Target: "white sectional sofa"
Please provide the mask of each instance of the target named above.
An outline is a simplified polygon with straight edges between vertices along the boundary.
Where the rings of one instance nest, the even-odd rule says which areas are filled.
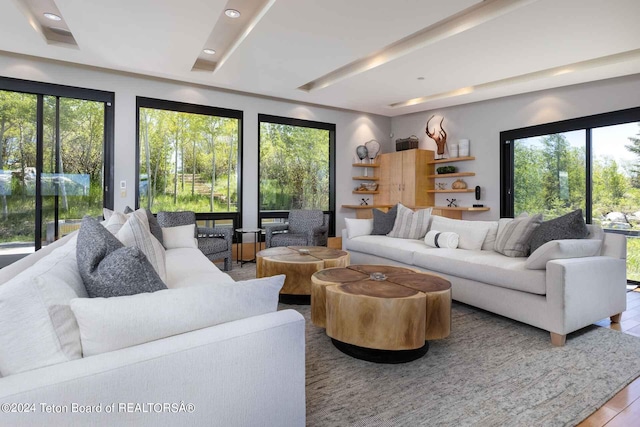
[[[180,425],[203,426],[303,426],[305,422],[305,363],[304,318],[294,310],[283,310],[236,320],[104,353],[0,377],[0,424],[15,426],[23,425],[108,426],[122,425],[141,426],[173,426]],[[80,280],[75,257],[76,235],[71,235],[5,268],[0,271],[0,289],[15,278],[24,278],[25,289],[34,275],[45,285],[55,283],[55,277],[66,277],[69,283]],[[167,286],[171,289],[199,284],[235,286],[234,280],[219,270],[197,248],[166,249]],[[0,334],[17,336],[19,331],[0,330]],[[32,304],[43,303],[36,296]]]
[[[619,316],[626,308],[626,239],[623,235],[604,233],[598,227],[588,226],[590,232],[589,239],[602,239],[599,256],[550,260],[539,269],[528,269],[526,257],[509,257],[491,250],[493,243],[485,240],[481,250],[449,249],[428,247],[423,240],[400,239],[381,235],[360,235],[350,239],[346,229],[342,233],[342,248],[350,253],[352,264],[378,264],[404,266],[438,274],[452,282],[452,296],[455,300],[549,331],[553,345],[564,345],[566,335],[609,316],[614,321],[619,321]],[[499,221],[495,221],[493,229],[497,230]]]

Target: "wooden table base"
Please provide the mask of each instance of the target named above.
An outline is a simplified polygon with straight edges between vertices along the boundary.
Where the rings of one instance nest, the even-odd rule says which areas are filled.
[[[350,356],[359,359],[375,363],[388,364],[395,364],[411,362],[424,356],[428,352],[429,344],[426,340],[423,346],[417,349],[407,350],[380,350],[362,347],[342,342],[332,338],[332,342],[337,349]]]

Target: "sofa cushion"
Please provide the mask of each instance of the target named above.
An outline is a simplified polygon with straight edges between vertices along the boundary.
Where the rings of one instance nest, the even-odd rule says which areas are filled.
[[[370,235],[373,229],[373,219],[357,219],[345,218],[345,222],[347,233],[347,237],[350,239],[360,236],[365,235]]]
[[[373,227],[371,235],[387,235],[393,229],[398,210],[398,206],[396,203],[389,211],[385,213],[378,209],[372,209],[373,219]]]
[[[139,249],[131,247],[125,248],[121,242],[93,218],[86,216],[83,220],[78,235],[76,255],[79,270],[89,297],[106,297],[128,295],[144,292],[151,292],[166,288],[149,262]]]
[[[384,236],[378,236],[371,235],[367,236],[360,236],[353,239],[348,239],[343,242],[345,249],[360,252],[371,254],[410,265],[413,263],[413,254],[415,250],[426,247],[423,240],[416,240],[395,238]]]
[[[533,232],[531,238],[530,245],[532,253],[546,243],[553,240],[568,239],[581,239],[586,238],[589,234],[581,209],[578,209],[567,214],[541,223]]]
[[[200,250],[191,248],[166,249],[167,280],[166,284],[168,288],[179,288],[199,285],[204,284],[229,283],[234,283],[234,280],[227,274],[219,270],[216,265],[206,258]]]
[[[398,204],[398,211],[393,228],[387,235],[390,237],[394,237],[406,239],[422,239],[425,235],[428,229],[431,215],[432,208],[424,209],[416,211],[415,212],[401,204]]]
[[[280,275],[271,277],[215,286],[198,286],[179,289],[170,289],[148,294],[142,294],[117,298],[75,299],[71,301],[71,307],[78,320],[81,336],[83,353],[85,357],[128,347],[163,338],[232,321],[277,311],[279,292],[283,285],[286,276]]]
[[[475,250],[480,250],[482,247],[490,228],[488,223],[477,221],[467,221],[459,220],[437,216],[433,216],[431,225],[431,229],[443,232],[453,232],[459,235],[459,241],[458,246],[460,249]]]
[[[35,276],[20,275],[0,286],[0,373],[5,376],[80,358],[81,354],[78,326],[69,306],[70,301],[78,297],[71,287],[50,272],[55,265],[50,265],[49,269],[45,269]]]
[[[166,281],[165,251],[162,245],[150,232],[147,216],[143,208],[129,214],[127,221],[115,235],[125,246],[136,247],[142,251],[162,281]]]
[[[502,227],[500,227],[498,233],[495,245],[495,251],[504,255],[511,257],[525,257],[529,255],[530,249],[530,240],[533,233],[542,221],[542,215],[538,214],[530,217],[526,214],[523,214],[508,222],[504,222]]]
[[[602,241],[595,239],[565,239],[563,240],[553,240],[544,244],[534,251],[527,259],[525,266],[529,269],[546,269],[547,262],[556,259],[561,259],[587,257],[599,255]]]
[[[288,229],[290,233],[296,234],[300,233],[305,234],[314,228],[322,226],[324,221],[324,213],[319,210],[305,210],[296,215],[290,215],[288,219]]]
[[[165,248],[169,249],[182,248],[197,248],[198,246],[197,239],[194,237],[195,233],[195,224],[189,224],[187,225],[162,228],[163,238]]]
[[[501,287],[542,295],[546,294],[546,270],[530,270],[525,267],[526,259],[507,257],[492,251],[472,251],[456,249],[437,249],[424,246],[422,250],[416,251],[414,255],[414,265],[436,272],[481,282]]]

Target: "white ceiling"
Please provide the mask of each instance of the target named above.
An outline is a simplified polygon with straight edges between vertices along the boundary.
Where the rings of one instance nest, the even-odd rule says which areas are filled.
[[[276,0],[224,63],[214,73],[191,70],[226,7],[226,0],[53,0],[78,46],[47,43],[24,9],[29,0],[5,0],[0,3],[0,50],[246,92],[284,99],[393,116],[538,90],[640,73],[640,0],[628,0],[419,0]],[[426,28],[452,25],[453,30],[422,42],[389,59],[387,47]],[[469,10],[482,10],[493,5],[508,9],[483,21],[446,23],[452,15]],[[298,88],[346,66],[355,68],[325,88],[306,91]],[[369,69],[356,68],[358,61],[376,54],[382,65]],[[419,104],[395,107],[389,105],[424,97]]]

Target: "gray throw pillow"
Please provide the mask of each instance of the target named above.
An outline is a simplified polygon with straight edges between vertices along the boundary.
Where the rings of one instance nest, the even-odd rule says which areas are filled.
[[[373,217],[373,227],[371,235],[386,235],[391,232],[394,226],[398,210],[398,206],[397,204],[385,213],[377,209],[372,209]]]
[[[536,228],[531,237],[530,245],[532,253],[541,246],[550,241],[565,239],[582,239],[587,237],[589,232],[583,217],[582,210],[578,209],[560,217],[544,222]]]
[[[149,209],[145,209],[148,221],[151,234],[164,246],[162,230],[156,218]]]
[[[133,213],[134,211],[133,209],[128,206],[126,206],[123,212],[125,215],[128,214]]]
[[[510,257],[525,257],[529,255],[530,251],[530,242],[532,234],[542,221],[542,215],[538,214],[531,217],[523,214],[504,225],[499,232],[495,244],[494,251]]]
[[[76,255],[79,270],[89,297],[108,297],[130,295],[145,292],[153,292],[167,288],[144,255],[139,249],[132,247],[126,247],[94,218],[85,216],[78,233]]]

